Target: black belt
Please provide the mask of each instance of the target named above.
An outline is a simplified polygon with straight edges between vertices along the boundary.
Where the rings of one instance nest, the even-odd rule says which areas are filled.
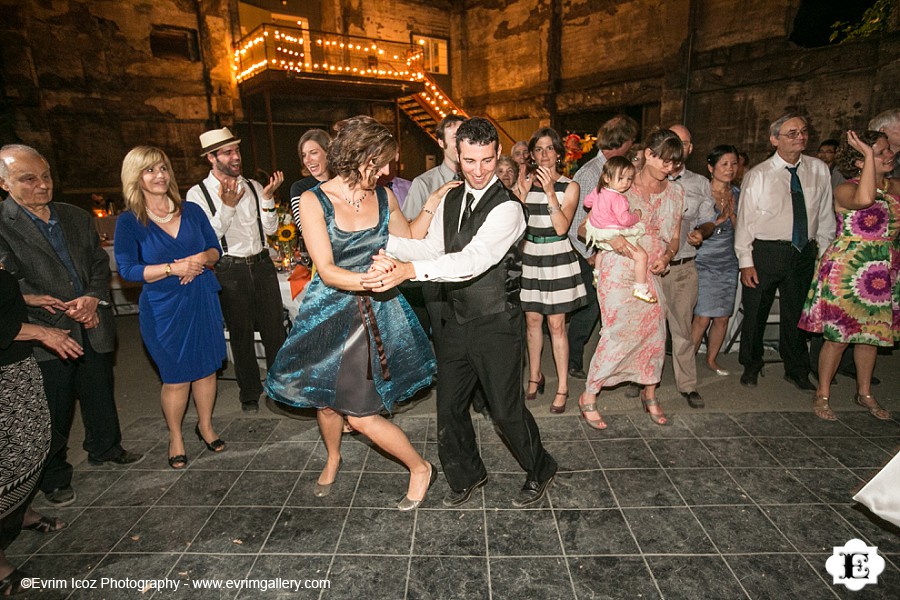
[[[788,246],[793,247],[793,242],[789,240],[768,240],[754,239],[754,244],[759,243],[771,244],[784,246]],[[807,245],[812,244],[817,244],[817,241],[814,239],[807,239]]]
[[[682,259],[674,260],[673,260],[669,262],[669,266],[676,266],[695,260],[696,256],[690,256],[692,257],[687,257]]]
[[[561,241],[567,239],[567,236],[558,235],[550,236],[535,236],[530,234],[526,234],[525,239],[530,242],[539,244],[556,242]]]
[[[260,252],[260,253],[246,257],[242,257],[229,255],[225,255],[219,260],[225,260],[227,259],[234,263],[243,264],[254,264],[269,258],[269,253],[267,249]]]

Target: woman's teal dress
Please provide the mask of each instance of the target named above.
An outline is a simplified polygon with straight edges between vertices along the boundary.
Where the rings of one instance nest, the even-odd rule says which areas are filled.
[[[292,330],[269,371],[265,386],[268,395],[276,401],[298,407],[331,408],[343,414],[362,416],[376,414],[413,395],[417,390],[430,384],[436,368],[436,362],[428,340],[406,300],[395,289],[383,294],[339,290],[326,285],[317,274],[309,283]],[[362,273],[371,265],[373,256],[387,245],[390,212],[386,192],[380,186],[376,189],[379,211],[379,223],[375,227],[359,231],[343,231],[335,225],[333,205],[317,185],[312,190],[323,208],[335,264],[345,269]]]

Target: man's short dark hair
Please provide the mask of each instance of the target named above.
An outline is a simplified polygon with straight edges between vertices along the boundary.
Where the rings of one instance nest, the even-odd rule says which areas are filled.
[[[459,151],[461,142],[465,141],[473,145],[484,145],[495,144],[495,150],[499,145],[499,138],[497,130],[489,120],[481,117],[473,117],[463,122],[460,126],[456,133],[456,139],[457,151]]]
[[[819,144],[818,148],[820,151],[822,147],[829,146],[835,149],[835,150],[839,147],[840,143],[838,140],[831,138],[824,140]]]
[[[600,150],[615,150],[621,147],[630,141],[634,142],[637,138],[639,126],[637,122],[632,118],[624,114],[620,114],[610,119],[603,124],[598,131],[597,138],[597,144]]]
[[[442,142],[446,141],[444,135],[446,128],[454,123],[460,123],[465,121],[465,118],[457,114],[449,114],[442,119],[438,124],[435,130],[436,137]]]

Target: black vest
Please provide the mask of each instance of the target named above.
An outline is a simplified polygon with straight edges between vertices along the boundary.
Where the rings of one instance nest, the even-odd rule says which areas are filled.
[[[468,281],[442,284],[445,301],[444,318],[453,318],[460,324],[482,317],[503,312],[519,305],[520,280],[522,269],[522,262],[517,241],[499,262],[480,275]],[[458,233],[457,229],[465,195],[465,185],[449,190],[444,200],[444,231],[445,253],[459,252],[471,241],[492,210],[504,202],[517,202],[498,179],[485,193]]]

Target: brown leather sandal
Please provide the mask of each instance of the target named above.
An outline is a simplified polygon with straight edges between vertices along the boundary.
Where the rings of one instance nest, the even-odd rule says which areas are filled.
[[[866,395],[856,394],[855,398],[855,402],[859,405],[867,409],[872,415],[881,420],[887,420],[891,419],[891,413],[887,410],[880,406],[874,396],[867,394]]]

